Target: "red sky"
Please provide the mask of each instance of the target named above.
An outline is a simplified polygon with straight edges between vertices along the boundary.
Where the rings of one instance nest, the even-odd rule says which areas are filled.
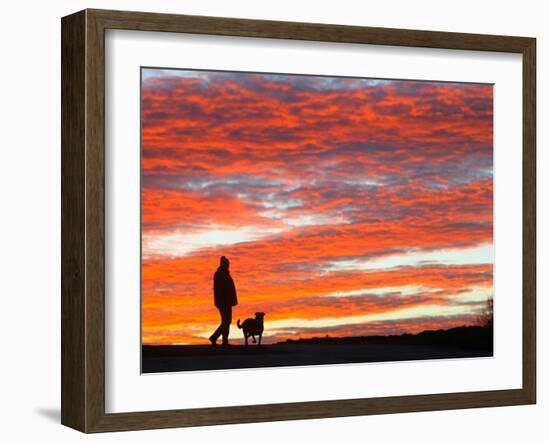
[[[218,323],[218,313],[213,305],[212,276],[222,255],[229,257],[240,304],[233,311],[234,321],[252,316],[255,311],[265,311],[265,342],[276,342],[287,338],[404,333],[474,323],[482,305],[493,289],[493,85],[198,71],[142,69],[142,336],[144,344],[203,343]],[[237,328],[232,326],[231,338],[240,338]]]

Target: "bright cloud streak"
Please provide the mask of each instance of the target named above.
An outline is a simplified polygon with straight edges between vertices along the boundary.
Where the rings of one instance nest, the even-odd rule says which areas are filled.
[[[376,258],[369,260],[361,260],[357,259],[340,261],[329,264],[326,270],[333,271],[379,270],[403,266],[415,266],[432,264],[436,263],[442,265],[489,264],[493,262],[493,246],[488,244],[484,244],[479,246],[463,249],[450,249],[425,252],[411,252],[400,254],[391,255],[386,257]]]
[[[446,306],[437,308],[424,306],[420,306],[387,313],[376,313],[368,315],[352,316],[344,318],[326,318],[315,320],[304,320],[294,319],[275,321],[270,324],[271,329],[275,332],[280,329],[293,328],[308,328],[331,327],[348,324],[350,325],[367,323],[373,321],[378,321],[399,320],[424,316],[453,316],[464,312],[462,306]]]
[[[328,293],[324,296],[340,297],[357,296],[362,296],[366,294],[381,296],[393,295],[396,293],[403,295],[414,295],[422,293],[431,292],[437,291],[438,290],[420,286],[408,285],[407,286],[385,287],[381,288],[353,290],[349,291]]]
[[[160,235],[143,235],[143,248],[145,257],[152,255],[160,256],[167,255],[172,257],[188,255],[195,251],[248,242],[255,241],[277,233],[281,230],[274,229],[260,230],[253,226],[244,226],[239,228],[212,225],[205,229],[197,229],[195,232],[185,233],[178,231]]]

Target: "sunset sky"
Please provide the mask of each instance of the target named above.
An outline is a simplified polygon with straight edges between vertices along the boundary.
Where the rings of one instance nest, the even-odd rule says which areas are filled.
[[[142,340],[144,344],[203,344],[219,323],[219,314],[213,304],[212,277],[223,254],[231,260],[231,273],[237,288],[239,305],[233,309],[232,339],[243,337],[234,324],[258,311],[266,311],[264,341],[270,342],[307,337],[403,333],[473,324],[483,304],[493,291],[493,85],[182,70],[142,69]]]

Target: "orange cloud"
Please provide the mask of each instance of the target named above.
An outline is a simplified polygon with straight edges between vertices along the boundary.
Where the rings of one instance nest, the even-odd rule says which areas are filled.
[[[386,257],[398,263],[401,256],[441,251],[477,250],[493,241],[493,186],[492,182],[493,90],[491,85],[404,81],[390,81],[195,71],[169,75],[152,71],[145,74],[142,86],[142,307],[144,343],[200,342],[205,331],[218,320],[212,305],[212,275],[220,255],[230,256],[243,311],[268,310],[270,321],[351,318],[364,314],[389,313],[427,305],[435,311],[451,304],[475,287],[492,288],[492,258],[484,262],[425,262],[364,271],[352,263],[367,263]],[[387,332],[468,323],[476,306],[464,303],[452,320],[436,314],[404,323],[388,322],[363,327],[340,325],[330,332],[340,334],[383,330]],[[428,292],[411,296],[326,296],[333,293],[407,286],[423,287]],[[296,330],[273,334],[279,337],[323,333],[323,329]]]

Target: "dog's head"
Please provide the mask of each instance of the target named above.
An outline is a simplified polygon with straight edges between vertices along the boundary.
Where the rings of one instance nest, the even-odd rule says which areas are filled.
[[[265,315],[265,313],[263,312],[256,312],[255,314],[255,318],[258,319],[262,320],[262,322]]]

